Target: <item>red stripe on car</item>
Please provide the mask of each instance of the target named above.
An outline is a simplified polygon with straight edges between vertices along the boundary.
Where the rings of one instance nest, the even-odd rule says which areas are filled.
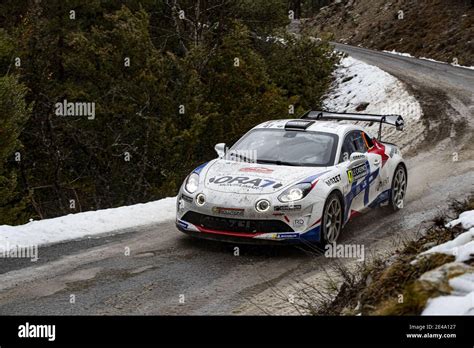
[[[239,233],[228,231],[221,231],[204,228],[205,227],[196,226],[199,230],[201,232],[216,234],[226,235],[240,237],[254,237],[265,233],[262,232],[250,233]]]

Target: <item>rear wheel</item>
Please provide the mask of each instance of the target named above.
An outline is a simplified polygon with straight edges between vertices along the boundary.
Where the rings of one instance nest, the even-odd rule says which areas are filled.
[[[332,243],[336,242],[340,234],[342,227],[342,218],[343,214],[341,201],[337,193],[331,193],[326,201],[323,213],[321,228],[322,226],[322,240],[324,244]]]
[[[403,208],[404,204],[404,200],[406,192],[407,182],[407,178],[405,170],[402,165],[398,165],[394,173],[392,182],[391,191],[390,204],[394,211],[397,211]]]

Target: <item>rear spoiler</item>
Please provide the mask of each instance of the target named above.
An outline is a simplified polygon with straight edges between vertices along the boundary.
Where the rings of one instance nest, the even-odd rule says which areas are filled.
[[[316,120],[345,120],[356,121],[375,122],[379,122],[380,124],[379,128],[378,139],[381,140],[382,124],[386,124],[394,126],[400,131],[403,130],[404,125],[404,121],[401,115],[380,115],[374,114],[352,113],[339,113],[335,112],[319,111],[309,110],[301,116],[301,119]]]

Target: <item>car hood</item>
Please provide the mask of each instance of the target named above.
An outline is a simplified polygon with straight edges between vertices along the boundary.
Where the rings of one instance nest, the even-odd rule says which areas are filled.
[[[310,182],[328,171],[328,167],[307,167],[291,166],[271,165],[231,161],[223,159],[219,159],[210,165],[205,175],[204,180],[205,187],[209,189],[221,192],[248,194],[268,194],[280,191],[293,184],[304,181]]]

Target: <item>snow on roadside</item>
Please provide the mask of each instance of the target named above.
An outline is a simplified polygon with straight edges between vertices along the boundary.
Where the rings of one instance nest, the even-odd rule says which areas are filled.
[[[20,247],[39,246],[91,236],[109,233],[135,227],[159,223],[165,221],[174,219],[175,215],[176,197],[171,197],[147,203],[108,209],[71,214],[55,218],[29,222],[27,224],[18,226],[0,225],[0,256],[8,251]]]
[[[456,260],[449,265],[453,266],[457,264],[461,268],[465,268],[464,274],[448,279],[448,284],[452,290],[449,295],[433,298],[428,301],[422,315],[474,315],[474,268],[463,263],[474,258],[474,210],[462,212],[458,218],[445,225],[448,229],[460,224],[465,229],[469,229],[468,231],[461,234],[454,239],[445,243],[436,246],[422,253],[421,255],[433,253],[442,253],[455,256]]]
[[[437,63],[450,65],[455,67],[467,69],[474,70],[474,66],[465,66],[453,63],[450,63],[436,60],[429,58],[423,57],[418,58],[420,59]]]
[[[357,112],[379,114],[401,114],[405,121],[405,127],[402,132],[398,131],[393,126],[383,125],[382,140],[395,143],[404,151],[416,146],[421,140],[424,128],[421,119],[423,113],[420,105],[414,96],[409,93],[403,83],[391,75],[376,67],[350,57],[342,59],[334,74],[335,80],[330,92],[326,97],[323,103],[324,110],[339,112]],[[378,133],[378,123],[368,126],[368,131],[375,137]],[[367,122],[360,125],[367,126]]]
[[[458,219],[456,219],[450,222],[445,226],[449,228],[450,228],[455,226],[459,224],[461,224],[464,229],[471,229],[474,225],[474,210],[469,210],[471,211],[466,211],[460,214]]]
[[[420,255],[424,255],[434,253],[440,253],[455,256],[457,262],[464,262],[474,257],[474,210],[464,212],[459,215],[459,218],[452,221],[445,226],[448,228],[461,224],[464,229],[469,229],[468,231],[459,235],[454,239],[439,245],[435,246],[424,252]]]
[[[461,68],[474,70],[474,66],[465,66],[454,63],[450,63],[442,61],[439,61],[431,58],[423,57],[419,57],[418,59],[429,61],[442,64],[446,64]],[[401,56],[403,56],[411,58],[418,58],[408,53],[404,53],[398,52],[394,50],[391,51],[385,50],[383,52]]]
[[[437,253],[441,253],[449,255],[455,256],[457,262],[463,262],[469,260],[472,256],[470,255],[474,254],[474,229],[472,229],[460,235],[453,240],[434,247],[422,253],[422,254]]]
[[[383,50],[383,52],[397,55],[413,58],[415,58],[414,56],[408,53],[404,53],[398,52],[394,50],[390,51],[386,50]]]
[[[428,304],[424,311],[423,311],[422,315],[474,315],[474,292],[471,292],[463,296],[442,296],[429,300]],[[450,283],[451,286],[451,280]]]

